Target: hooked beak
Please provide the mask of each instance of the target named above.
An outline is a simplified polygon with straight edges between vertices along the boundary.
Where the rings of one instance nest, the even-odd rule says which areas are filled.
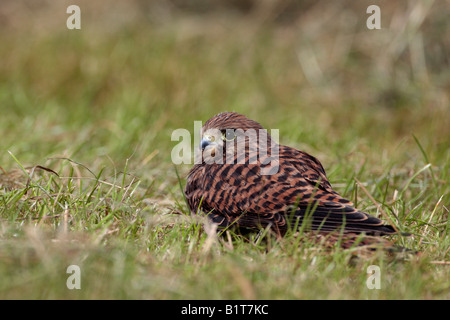
[[[203,150],[212,143],[211,138],[210,136],[206,136],[202,138],[200,144],[200,148]]]
[[[212,148],[215,149],[217,148],[221,141],[221,137],[220,132],[218,129],[217,132],[215,131],[208,132],[203,134],[200,142],[200,146],[201,150],[205,150],[208,146],[208,149]]]
[[[209,139],[203,138],[201,140],[200,147],[202,150],[206,148],[210,143],[211,142],[207,140]]]

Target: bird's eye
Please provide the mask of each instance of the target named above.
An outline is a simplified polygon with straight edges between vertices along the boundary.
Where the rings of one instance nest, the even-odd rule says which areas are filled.
[[[231,141],[235,139],[236,137],[235,130],[233,129],[227,129],[222,131],[222,139],[226,141]]]

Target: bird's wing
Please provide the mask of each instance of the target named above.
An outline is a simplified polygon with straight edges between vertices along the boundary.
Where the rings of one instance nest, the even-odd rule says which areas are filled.
[[[327,179],[322,166],[318,160],[307,154],[291,148],[280,146],[279,163],[279,171],[272,175],[261,175],[261,163],[255,164],[222,164],[200,165],[194,168],[189,175],[185,194],[191,209],[195,214],[200,206],[202,211],[210,215],[213,221],[224,227],[236,221],[241,227],[251,228],[264,227],[270,224],[279,230],[283,230],[298,223],[307,223],[312,230],[330,231],[342,228],[346,231],[374,233],[395,233],[391,226],[384,226],[382,221],[354,208],[351,202],[343,198],[333,190]]]
[[[290,213],[287,215],[289,224],[307,222],[312,229],[327,231],[343,228],[345,232],[388,233],[396,233],[392,226],[386,226],[381,220],[355,208],[352,202],[344,198],[332,189],[322,165],[316,158],[304,152],[285,146],[280,146],[279,156],[280,168],[278,173],[269,178],[275,182],[262,195],[262,207],[267,208],[273,213],[280,209]],[[280,207],[280,203],[285,205]]]

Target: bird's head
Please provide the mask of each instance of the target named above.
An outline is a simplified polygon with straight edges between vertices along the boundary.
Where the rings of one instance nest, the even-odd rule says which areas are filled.
[[[206,121],[201,131],[201,138],[200,147],[202,151],[203,158],[203,162],[208,163],[228,163],[239,160],[248,159],[252,154],[257,152],[260,145],[261,138],[263,137],[265,141],[265,145],[270,146],[271,138],[267,132],[259,123],[244,116],[238,113],[232,112],[225,112],[217,115]]]

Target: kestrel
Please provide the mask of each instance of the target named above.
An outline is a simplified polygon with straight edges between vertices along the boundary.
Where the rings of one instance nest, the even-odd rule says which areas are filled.
[[[398,233],[395,229],[381,220],[355,208],[352,202],[344,198],[334,191],[319,160],[305,152],[278,144],[259,123],[237,113],[225,112],[217,115],[208,120],[201,129],[201,160],[194,165],[187,178],[185,194],[190,210],[195,214],[202,212],[220,229],[235,226],[241,229],[259,230],[263,228],[269,228],[282,237],[289,228],[303,227],[324,234],[335,231],[355,235],[363,233],[369,236],[388,235]]]

